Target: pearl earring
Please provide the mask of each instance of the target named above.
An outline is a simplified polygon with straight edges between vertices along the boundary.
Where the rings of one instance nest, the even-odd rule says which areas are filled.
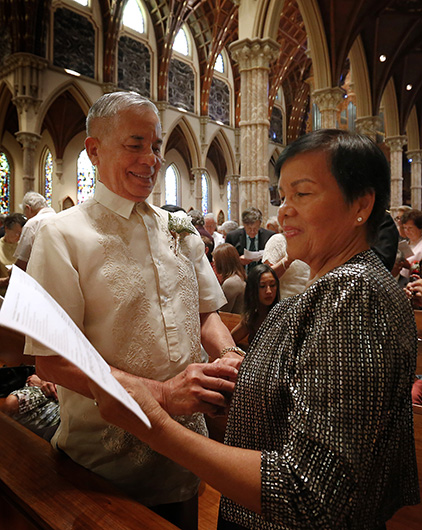
[[[362,217],[358,217],[357,220],[358,222],[362,222],[363,218],[362,220]]]

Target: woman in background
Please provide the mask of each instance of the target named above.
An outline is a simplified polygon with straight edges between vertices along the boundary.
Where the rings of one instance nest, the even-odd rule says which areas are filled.
[[[215,248],[213,254],[213,258],[216,274],[227,300],[227,304],[221,307],[219,311],[242,314],[246,274],[243,266],[240,261],[239,255],[235,247],[227,243],[223,243]]]
[[[237,344],[243,342],[247,339],[249,344],[251,344],[256,333],[271,309],[280,300],[279,287],[279,282],[277,276],[268,264],[259,264],[251,270],[247,277],[244,298],[244,308],[242,314],[242,320],[232,331],[233,338]]]

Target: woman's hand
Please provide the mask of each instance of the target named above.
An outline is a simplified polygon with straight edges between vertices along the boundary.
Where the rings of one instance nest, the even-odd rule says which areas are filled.
[[[412,302],[415,307],[421,307],[422,303],[422,279],[418,279],[418,280],[408,283],[404,289],[407,296]]]
[[[151,424],[151,428],[147,427],[134,413],[99,386],[91,380],[89,383],[89,387],[94,397],[99,409],[101,415],[104,420],[119,427],[133,434],[153,448],[154,448],[155,441],[165,427],[166,423],[172,421],[168,415],[159,404],[145,385],[138,379],[136,386],[131,386],[128,392],[139,405],[149,419]]]

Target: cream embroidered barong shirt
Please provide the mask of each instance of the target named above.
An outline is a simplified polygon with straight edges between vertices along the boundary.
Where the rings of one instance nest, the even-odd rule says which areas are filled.
[[[191,363],[200,361],[200,314],[217,310],[226,300],[205,255],[201,238],[195,234],[182,236],[177,244],[168,229],[168,213],[147,203],[135,203],[113,193],[98,181],[94,198],[50,218],[39,230],[29,262],[28,272],[45,288],[66,311],[109,364],[127,372],[149,379],[164,381],[180,373]],[[92,400],[60,387],[61,424],[52,442],[77,462],[112,481],[142,503],[149,505],[186,500],[195,494],[199,482],[193,474],[157,453],[128,433],[103,421]],[[204,419],[201,414],[177,419],[192,430],[206,434]],[[38,344],[28,342],[26,353],[37,355],[54,354]]]

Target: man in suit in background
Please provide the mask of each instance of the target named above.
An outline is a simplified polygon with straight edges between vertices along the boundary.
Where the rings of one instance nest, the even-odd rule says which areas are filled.
[[[233,245],[239,253],[242,264],[247,266],[247,272],[261,261],[255,261],[245,258],[244,254],[245,250],[254,251],[263,250],[267,241],[275,234],[275,232],[267,229],[261,228],[262,218],[262,214],[260,210],[254,207],[251,207],[242,212],[242,219],[243,227],[228,233],[226,237],[226,243],[229,243]]]

